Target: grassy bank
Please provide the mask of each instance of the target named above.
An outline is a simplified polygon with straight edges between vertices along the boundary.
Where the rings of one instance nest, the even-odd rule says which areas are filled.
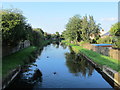
[[[39,49],[47,45],[47,44],[52,42],[52,40],[45,40],[47,41],[43,41],[43,44],[42,42],[40,46],[31,46],[27,48],[21,50],[15,53],[8,56],[3,57],[2,60],[2,78],[6,77],[9,73],[9,72],[15,68],[19,65],[24,65],[24,63],[32,53],[33,52],[37,49]]]
[[[27,56],[30,56],[32,52],[36,50],[37,48],[33,46],[30,46],[30,47],[20,50],[20,51],[5,57],[3,57],[2,62],[2,76],[5,77],[8,73],[9,71],[15,68],[19,65],[23,65],[25,60],[29,57]]]
[[[108,67],[112,68],[112,69],[117,71],[120,72],[120,62],[118,62],[118,61],[107,56],[102,55],[96,52],[89,50],[86,49],[81,46],[78,46],[74,44],[69,43],[65,41],[61,41],[64,43],[72,47],[73,50],[77,53],[82,53],[83,54],[92,60],[96,63],[103,66],[104,65],[106,65]]]

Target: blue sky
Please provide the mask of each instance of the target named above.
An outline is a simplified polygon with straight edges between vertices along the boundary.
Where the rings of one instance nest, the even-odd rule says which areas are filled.
[[[97,23],[101,23],[101,27],[105,30],[108,31],[110,29],[111,25],[117,22],[118,16],[118,3],[116,2],[6,2],[5,4],[5,2],[1,5],[3,5],[3,9],[8,8],[12,8],[10,7],[17,8],[23,11],[23,15],[27,18],[28,22],[29,23],[31,24],[33,28],[41,28],[46,32],[51,33],[55,33],[56,31],[61,32],[64,30],[65,30],[65,26],[67,23],[70,17],[74,16],[74,15],[78,14],[82,16],[87,15],[92,15]]]

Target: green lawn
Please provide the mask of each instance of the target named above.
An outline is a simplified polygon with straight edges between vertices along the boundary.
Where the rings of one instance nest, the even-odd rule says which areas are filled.
[[[120,62],[118,62],[118,61],[107,56],[102,55],[96,52],[89,50],[86,49],[81,46],[76,46],[75,44],[71,44],[65,41],[63,41],[63,43],[67,43],[66,44],[71,46],[73,50],[77,53],[82,53],[92,60],[96,63],[102,65],[106,65],[108,67],[112,68],[112,69],[117,71],[120,72]]]
[[[31,56],[31,53],[37,49],[36,47],[32,46],[29,47],[21,50],[20,51],[10,55],[2,58],[2,76],[5,77],[9,72],[11,70],[15,68],[19,65],[23,65],[25,60],[27,59],[30,54]]]

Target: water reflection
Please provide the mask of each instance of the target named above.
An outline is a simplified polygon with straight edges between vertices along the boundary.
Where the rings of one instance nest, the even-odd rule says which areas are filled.
[[[63,48],[64,49],[68,48],[66,47],[68,46],[62,43],[60,44]]]
[[[27,83],[34,84],[37,82],[42,82],[42,74],[40,70],[38,69],[34,69],[36,70],[31,70],[24,73],[22,77],[23,81]]]
[[[59,46],[60,42],[56,41],[52,42],[52,45],[57,48],[59,48]]]
[[[26,89],[24,88],[31,90],[38,90],[42,88],[93,88],[93,87],[97,88],[104,87],[106,88],[111,87],[96,71],[85,59],[85,58],[80,55],[76,55],[72,50],[70,47],[70,49],[65,45],[58,42],[54,42],[53,44],[49,45],[46,48],[45,46],[42,53],[43,54],[39,53],[40,56],[36,59],[36,61],[24,67],[23,68],[21,75],[17,79],[11,86],[13,88],[8,88],[12,90],[15,88],[17,90],[17,88],[21,88]],[[89,78],[83,78],[85,77],[91,77]],[[74,75],[71,75],[72,74]],[[80,76],[82,77],[79,77]]]
[[[32,56],[33,58],[30,57],[30,61],[32,61],[28,63],[30,64],[25,64],[27,65],[22,66],[20,75],[14,80],[15,81],[11,83],[5,90],[11,90],[16,89],[16,90],[20,88],[26,89],[24,88],[26,88],[30,90],[32,90],[34,87],[36,83],[42,83],[42,71],[41,73],[40,68],[39,70],[36,63],[35,65],[36,59],[36,58],[40,58],[37,56],[41,55],[42,50],[43,52],[43,47],[39,47],[41,48],[38,48],[36,52],[32,53]]]
[[[52,41],[52,45],[57,48],[59,48],[59,46],[62,46],[64,50],[65,49],[67,48],[67,45],[64,44],[58,41],[54,41],[53,43]]]
[[[23,67],[25,68],[22,70],[22,74],[21,74],[16,78],[20,78],[21,79],[16,79],[15,82],[11,83],[9,87],[4,90],[10,90],[17,89],[15,90],[19,89],[23,89],[21,88],[26,89],[32,90],[34,87],[36,83],[42,83],[42,72],[38,69],[34,67],[34,70],[33,67],[32,65],[30,66]]]
[[[69,69],[69,72],[74,74],[76,76],[81,76],[81,75],[85,77],[88,76],[88,77],[91,76],[94,70],[94,68],[86,61],[84,57],[80,55],[76,55],[72,50],[70,53],[65,53],[66,60],[66,64]]]

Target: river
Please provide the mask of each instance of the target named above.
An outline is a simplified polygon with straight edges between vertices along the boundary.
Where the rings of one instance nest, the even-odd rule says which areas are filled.
[[[87,60],[81,56],[77,56],[69,47],[63,45],[59,45],[59,43],[57,44],[51,44],[47,46],[44,47],[42,51],[37,58],[32,64],[29,64],[19,76],[7,89],[11,89],[12,90],[14,88],[17,90],[17,88],[29,88],[29,90],[36,90],[40,88],[112,88],[112,86],[103,78],[101,74],[97,72],[91,64],[87,62]]]

